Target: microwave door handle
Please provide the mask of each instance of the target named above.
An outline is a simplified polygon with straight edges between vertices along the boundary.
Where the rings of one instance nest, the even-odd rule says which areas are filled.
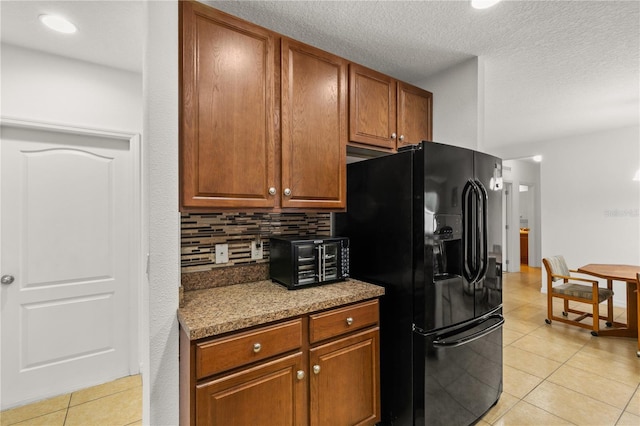
[[[324,281],[325,273],[324,248],[324,244],[323,246],[322,244],[318,246],[318,279],[319,283]]]

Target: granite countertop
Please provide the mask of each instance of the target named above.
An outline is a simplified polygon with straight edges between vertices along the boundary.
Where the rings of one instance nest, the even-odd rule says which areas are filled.
[[[191,340],[195,340],[270,322],[288,318],[384,295],[384,288],[357,280],[350,279],[343,282],[301,289],[291,290],[269,280],[184,292],[184,305],[178,309],[178,317],[180,324]]]

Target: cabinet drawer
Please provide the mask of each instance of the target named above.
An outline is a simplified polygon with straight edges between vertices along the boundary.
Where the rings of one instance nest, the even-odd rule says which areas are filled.
[[[354,305],[317,314],[310,315],[309,327],[310,339],[310,344],[369,326],[376,325],[379,319],[378,300],[375,300]]]
[[[302,319],[295,320],[266,327],[234,335],[229,337],[196,344],[196,375],[199,379],[247,364],[300,348],[302,344]]]

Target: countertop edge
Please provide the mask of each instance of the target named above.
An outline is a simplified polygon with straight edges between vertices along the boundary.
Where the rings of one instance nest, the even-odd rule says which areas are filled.
[[[180,325],[190,340],[198,340],[248,328],[362,301],[382,297],[385,292],[383,287],[357,280],[350,279],[348,281],[305,289],[287,290],[281,286],[270,281],[264,281],[185,292],[185,305],[177,310],[177,316]]]

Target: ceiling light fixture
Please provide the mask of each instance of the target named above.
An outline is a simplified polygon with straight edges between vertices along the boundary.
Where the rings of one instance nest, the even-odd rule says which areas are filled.
[[[533,161],[537,162],[541,162],[542,160],[542,156],[540,155],[537,155],[533,156]]]
[[[635,181],[640,181],[640,169],[638,169],[638,170],[635,174],[634,178],[632,179]]]
[[[502,0],[471,0],[471,4],[473,8],[478,9],[483,9],[490,8]]]
[[[58,15],[52,15],[44,14],[39,16],[40,21],[49,28],[58,32],[69,34],[76,33],[77,29],[75,25],[66,19]]]

